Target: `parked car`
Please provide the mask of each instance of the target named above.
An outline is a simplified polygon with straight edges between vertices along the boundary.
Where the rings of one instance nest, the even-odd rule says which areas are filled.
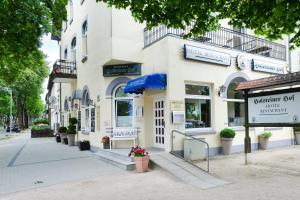
[[[19,127],[17,125],[13,125],[11,131],[14,132],[19,133],[20,131]],[[7,126],[6,131],[6,132],[10,132],[10,126]]]

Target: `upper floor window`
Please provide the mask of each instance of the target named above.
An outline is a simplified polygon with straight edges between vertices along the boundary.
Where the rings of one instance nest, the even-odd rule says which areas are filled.
[[[235,91],[236,86],[241,82],[247,81],[244,78],[240,77],[233,79],[229,85],[227,91],[227,96],[228,116],[228,126],[231,127],[238,126],[242,126],[244,125],[245,115],[244,105],[243,92],[239,91]]]
[[[76,63],[76,38],[75,36],[72,40],[71,45],[71,54],[72,58],[71,56],[72,61]]]
[[[69,23],[71,24],[73,21],[73,11],[74,13],[73,6],[73,0],[69,0]]]
[[[211,90],[209,85],[202,85],[186,84],[185,87],[186,98],[185,99],[185,110],[186,118],[185,129],[190,129],[211,128]]]
[[[88,53],[87,50],[87,39],[88,23],[86,19],[82,25],[82,49],[83,47],[82,52],[82,61],[84,62],[87,58]]]

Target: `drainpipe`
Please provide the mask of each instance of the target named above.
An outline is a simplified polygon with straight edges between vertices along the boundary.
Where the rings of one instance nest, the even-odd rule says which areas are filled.
[[[292,68],[291,53],[290,48],[289,50],[290,42],[290,35],[288,35],[288,43],[287,47],[288,45],[287,49],[288,61],[289,68],[288,73],[291,73],[293,71]]]

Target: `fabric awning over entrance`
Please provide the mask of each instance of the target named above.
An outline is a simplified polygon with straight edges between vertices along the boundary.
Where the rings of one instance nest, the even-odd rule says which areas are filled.
[[[163,90],[166,88],[167,82],[166,74],[159,73],[155,73],[155,74],[146,75],[136,79],[129,81],[125,87],[124,91],[125,93],[129,93],[142,94],[145,89],[159,89]]]
[[[78,99],[79,100],[83,99],[82,98],[83,93],[82,90],[77,89],[73,91],[72,96],[72,100]]]

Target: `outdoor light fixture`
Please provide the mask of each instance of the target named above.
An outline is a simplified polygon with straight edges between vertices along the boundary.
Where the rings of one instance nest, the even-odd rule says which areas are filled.
[[[219,88],[218,95],[219,97],[225,92],[226,88],[224,85],[221,85]]]

